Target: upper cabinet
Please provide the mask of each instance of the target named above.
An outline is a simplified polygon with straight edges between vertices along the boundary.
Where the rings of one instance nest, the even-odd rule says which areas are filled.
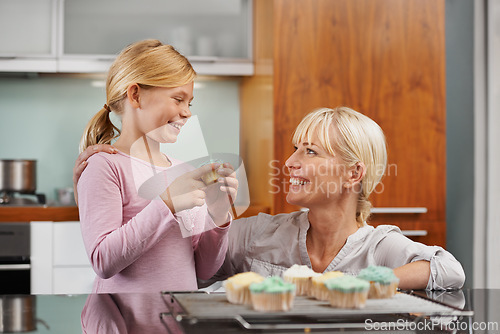
[[[56,72],[56,48],[57,0],[0,0],[0,40],[0,71],[19,72]]]
[[[72,0],[0,0],[0,24],[7,31],[19,30],[13,35],[1,36],[0,53],[0,71],[74,72],[79,73],[106,72],[116,55],[127,45],[141,39],[154,38],[174,46],[191,61],[196,71],[203,75],[253,75],[252,48],[252,0],[186,0],[182,1],[170,0],[136,0],[123,2],[119,0],[90,0],[86,1]],[[38,60],[40,51],[46,57],[56,62],[54,69],[9,67],[13,60]],[[30,22],[29,29],[25,26],[12,29],[20,22]],[[33,10],[32,3],[36,3],[37,12]],[[34,16],[27,21],[25,15]]]

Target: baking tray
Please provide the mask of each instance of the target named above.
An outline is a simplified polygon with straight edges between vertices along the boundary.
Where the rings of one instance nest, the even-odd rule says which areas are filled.
[[[164,314],[173,316],[177,321],[185,326],[203,322],[207,323],[224,322],[236,322],[242,327],[247,329],[266,330],[302,329],[362,328],[366,327],[365,319],[369,319],[374,322],[394,322],[405,319],[407,324],[418,322],[424,319],[439,318],[445,321],[454,321],[461,317],[474,315],[472,311],[461,309],[408,293],[397,293],[392,299],[369,299],[363,309],[346,309],[329,307],[329,303],[302,296],[295,297],[293,308],[289,311],[283,312],[261,312],[253,310],[250,306],[232,304],[228,302],[224,293],[214,293],[210,294],[198,292],[185,293],[175,292],[164,292],[163,297],[169,312]]]

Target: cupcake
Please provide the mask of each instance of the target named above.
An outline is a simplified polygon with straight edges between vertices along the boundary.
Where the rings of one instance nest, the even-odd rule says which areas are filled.
[[[253,308],[258,311],[287,311],[292,308],[295,295],[295,285],[285,281],[280,277],[276,276],[272,276],[259,283],[252,283],[249,288]]]
[[[296,294],[299,296],[304,295],[308,295],[311,285],[311,278],[322,275],[315,272],[311,269],[305,265],[300,265],[294,264],[293,266],[283,272],[283,277],[285,281],[292,283],[296,285]]]
[[[309,296],[315,298],[319,300],[326,301],[328,300],[328,290],[325,285],[324,282],[329,279],[345,275],[339,271],[331,271],[318,276],[312,277],[310,290],[309,291]]]
[[[222,283],[226,291],[226,297],[229,302],[235,304],[240,304],[251,305],[250,293],[249,288],[250,284],[255,283],[262,282],[264,279],[264,277],[256,273],[252,272],[246,272],[237,274],[229,278]]]
[[[396,292],[399,282],[399,278],[396,277],[393,270],[391,268],[380,266],[370,266],[360,271],[357,277],[366,280],[370,282],[369,298],[377,299],[390,298],[394,296]]]
[[[344,275],[338,277],[329,279],[324,282],[325,287],[328,289],[328,300],[332,307],[343,308],[362,308],[365,306],[371,284],[368,281],[348,275]]]
[[[200,165],[199,167],[201,167],[208,164],[216,163],[221,164],[219,168],[215,170],[212,170],[201,177],[202,181],[207,185],[209,185],[215,183],[219,177],[218,170],[218,169],[222,168],[223,162],[220,160],[216,159],[212,159]]]

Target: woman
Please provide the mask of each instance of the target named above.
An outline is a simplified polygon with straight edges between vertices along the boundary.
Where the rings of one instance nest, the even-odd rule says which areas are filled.
[[[229,248],[225,263],[216,277],[221,279],[239,272],[252,271],[265,275],[279,275],[293,264],[307,265],[317,272],[337,270],[354,275],[369,265],[381,265],[391,267],[400,280],[400,289],[445,289],[462,287],[465,279],[464,272],[459,262],[441,247],[424,245],[407,239],[396,226],[383,225],[375,228],[366,224],[371,205],[368,198],[380,181],[385,171],[387,160],[385,137],[379,126],[371,119],[349,108],[342,107],[333,109],[319,109],[307,115],[298,126],[292,139],[296,149],[286,162],[290,175],[290,189],[287,195],[287,202],[309,209],[305,211],[273,216],[264,214],[234,221],[229,233]]]
[[[228,166],[217,169],[221,179],[207,187],[199,178],[220,166],[208,165],[195,169],[162,153],[159,144],[175,142],[182,127],[191,115],[189,108],[193,97],[193,81],[196,74],[188,60],[172,47],[155,40],[143,40],[130,45],[120,53],[109,70],[106,86],[106,104],[90,121],[83,135],[81,149],[100,143],[107,144],[116,138],[111,149],[116,154],[100,153],[91,156],[77,184],[78,202],[83,240],[92,265],[97,275],[93,289],[94,293],[137,292],[157,292],[163,290],[193,290],[197,288],[197,278],[208,279],[217,271],[223,262],[227,247],[227,226],[231,220],[228,196],[235,198],[238,186],[234,171]],[[121,131],[114,137],[115,129],[109,118],[110,112],[115,112],[121,119]]]
[[[454,289],[463,287],[465,275],[461,265],[450,253],[438,246],[428,246],[414,242],[402,235],[398,227],[386,225],[375,228],[366,224],[371,205],[368,198],[380,181],[386,169],[387,159],[385,137],[379,126],[371,119],[349,108],[342,107],[333,109],[319,109],[307,115],[298,126],[292,139],[296,150],[286,162],[290,175],[290,188],[287,198],[287,202],[309,209],[305,211],[275,215],[260,214],[254,217],[235,220],[230,228],[228,252],[223,266],[211,281],[219,280],[240,272],[253,271],[265,276],[278,275],[294,264],[306,265],[318,272],[337,270],[355,275],[362,269],[370,265],[381,265],[391,267],[400,280],[399,287],[403,289]]]

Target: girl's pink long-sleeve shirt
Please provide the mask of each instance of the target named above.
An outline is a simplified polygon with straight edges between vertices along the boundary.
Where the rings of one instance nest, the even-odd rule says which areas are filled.
[[[215,225],[208,213],[206,205],[173,214],[160,198],[150,200],[140,197],[137,190],[147,179],[168,169],[158,167],[120,152],[116,154],[109,154],[100,152],[90,157],[77,185],[81,229],[86,250],[93,268],[97,275],[93,289],[93,293],[146,292],[197,290],[197,278],[207,279],[217,272],[223,262],[227,249],[227,235],[228,227],[220,228]],[[190,171],[192,167],[170,158],[177,174],[181,171]],[[181,231],[182,226],[192,227],[192,231],[187,235],[185,229]]]

